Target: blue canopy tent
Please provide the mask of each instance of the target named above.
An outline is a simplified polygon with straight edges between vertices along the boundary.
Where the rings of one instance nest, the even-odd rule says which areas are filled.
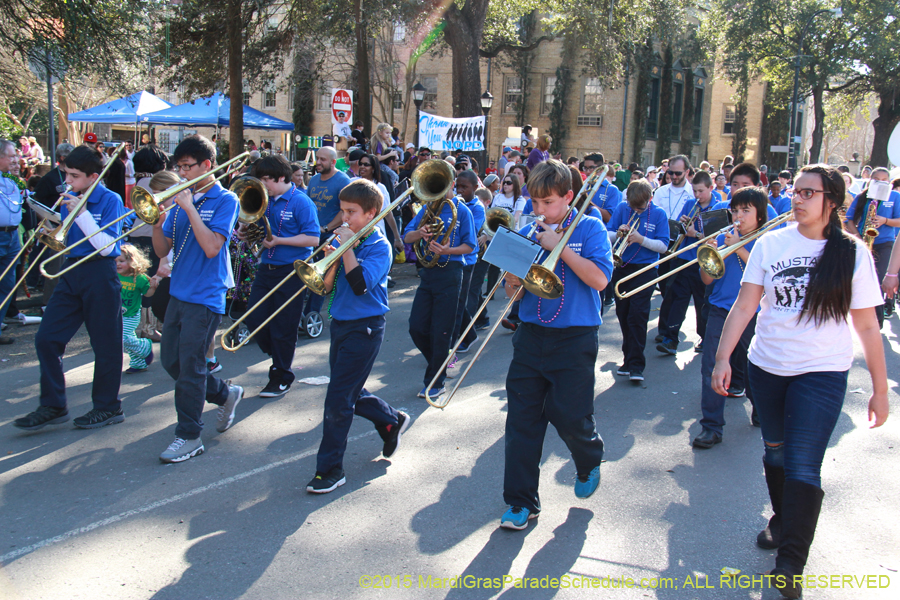
[[[126,124],[135,125],[139,123],[141,115],[165,109],[171,108],[173,105],[146,91],[142,91],[131,95],[77,112],[68,114],[68,121],[113,124]]]
[[[165,125],[230,127],[230,100],[221,93],[216,93],[208,97],[204,97],[173,107],[142,115],[139,120],[143,123]],[[243,104],[244,129],[263,129],[292,131],[294,127],[293,123],[278,119]]]

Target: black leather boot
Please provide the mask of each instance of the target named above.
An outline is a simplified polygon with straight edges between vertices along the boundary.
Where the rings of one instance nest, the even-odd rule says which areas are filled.
[[[773,583],[785,598],[798,599],[803,591],[799,581],[794,582],[794,576],[802,575],[807,561],[810,547],[813,540],[824,494],[820,488],[809,484],[788,479],[784,485],[782,505],[781,528],[781,540],[776,558],[776,568],[770,573],[774,576]]]
[[[757,544],[760,548],[769,549],[776,549],[780,546],[781,532],[781,517],[784,482],[784,467],[778,467],[767,464],[763,459],[766,481],[774,514],[769,520],[767,527],[757,535]]]

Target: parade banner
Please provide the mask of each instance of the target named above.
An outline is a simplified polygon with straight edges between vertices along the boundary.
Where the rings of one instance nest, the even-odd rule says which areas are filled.
[[[450,151],[458,149],[475,152],[484,150],[485,117],[455,118],[442,117],[420,111],[419,122],[419,140],[420,146],[426,146],[434,151]]]

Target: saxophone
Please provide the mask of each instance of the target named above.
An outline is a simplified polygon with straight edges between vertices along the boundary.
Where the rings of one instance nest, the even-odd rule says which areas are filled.
[[[875,238],[878,236],[878,231],[873,222],[875,215],[876,217],[878,201],[870,202],[869,204],[863,229],[863,235],[864,241],[869,250],[872,250]]]

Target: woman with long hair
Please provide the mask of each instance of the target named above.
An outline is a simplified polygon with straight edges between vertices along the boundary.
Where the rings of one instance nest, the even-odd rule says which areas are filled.
[[[388,190],[381,180],[381,173],[380,166],[374,154],[364,154],[358,162],[359,177],[370,181],[374,183],[381,193],[383,198],[382,210],[390,204],[390,198]],[[403,245],[393,213],[388,213],[387,217],[377,223],[377,226],[388,239],[397,252],[403,252]]]
[[[802,592],[799,577],[804,571],[823,501],[820,473],[826,447],[840,415],[854,354],[850,324],[857,333],[874,387],[867,408],[872,427],[882,426],[888,415],[888,389],[884,351],[874,308],[882,304],[873,258],[863,243],[844,232],[839,211],[846,190],[840,172],[826,165],[804,166],[795,182],[792,211],[796,224],[767,233],[757,240],[745,266],[740,293],[725,322],[711,379],[713,390],[726,396],[731,377],[730,355],[759,307],[756,332],[749,351],[749,378],[761,425],[765,451],[763,464],[774,515],[756,540],[761,547],[778,549],[772,583],[787,598],[798,598]]]

